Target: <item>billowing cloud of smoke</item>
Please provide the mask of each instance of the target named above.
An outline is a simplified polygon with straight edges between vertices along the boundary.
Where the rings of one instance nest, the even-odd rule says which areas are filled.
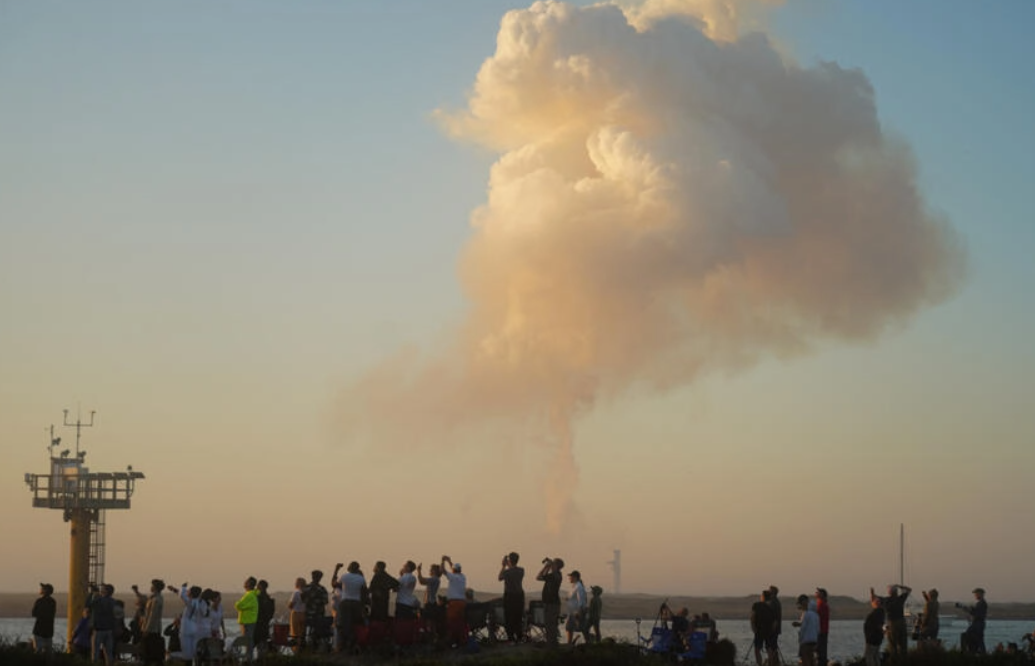
[[[401,354],[376,368],[349,389],[350,426],[379,442],[431,442],[464,433],[491,441],[541,441],[556,455],[546,490],[548,527],[558,531],[570,514],[577,474],[572,425],[596,400],[636,389],[662,392],[691,382],[710,369],[746,367],[763,354],[800,354],[825,340],[867,341],[952,294],[963,271],[963,254],[949,225],[929,211],[919,191],[909,147],[881,131],[871,86],[863,73],[828,64],[806,69],[782,58],[762,33],[735,36],[733,23],[710,35],[721,22],[662,16],[661,7],[730,6],[730,2],[659,2],[581,7],[546,1],[504,16],[495,54],[482,65],[466,111],[441,116],[449,133],[500,152],[491,172],[487,202],[472,214],[473,235],[462,258],[461,277],[471,304],[470,315],[446,349],[423,356]]]

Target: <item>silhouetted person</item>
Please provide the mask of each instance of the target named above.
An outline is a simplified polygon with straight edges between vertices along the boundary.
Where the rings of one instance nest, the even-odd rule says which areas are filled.
[[[537,580],[543,582],[542,599],[544,607],[544,620],[547,643],[552,646],[557,646],[559,642],[559,623],[561,603],[560,598],[560,589],[563,579],[562,571],[565,563],[562,558],[545,558],[540,572],[537,576]]]
[[[885,613],[885,617],[889,656],[892,662],[898,664],[905,664],[908,658],[908,636],[905,618],[905,603],[912,589],[908,586],[892,584],[888,586],[888,596],[881,598],[881,605]],[[871,599],[876,595],[871,587]]]
[[[586,620],[583,627],[583,634],[586,642],[601,642],[600,624],[602,613],[602,595],[603,589],[599,586],[593,585],[590,589],[590,597]]]
[[[148,665],[165,663],[165,643],[162,633],[162,620],[164,608],[164,601],[162,595],[166,585],[162,579],[153,579],[151,583],[150,593],[145,603],[144,614],[141,625],[143,653],[142,655],[144,663]]]
[[[321,583],[323,576],[323,572],[319,570],[312,570],[311,575],[311,582],[306,586],[303,596],[306,612],[307,641],[311,648],[318,646],[320,641],[328,638],[324,624],[326,615],[326,607],[329,601],[329,596],[327,590]]]
[[[259,648],[260,654],[266,651],[269,646],[270,636],[270,625],[275,615],[275,600],[268,592],[268,582],[265,580],[259,580],[257,586],[258,613],[254,637],[255,645]]]
[[[968,613],[970,622],[966,631],[962,634],[960,643],[962,651],[980,654],[985,654],[986,650],[984,639],[985,627],[988,607],[984,588],[975,588],[972,592],[975,598],[975,605],[967,606],[957,603],[957,607],[962,608]]]
[[[764,590],[761,594],[759,600],[754,603],[751,608],[750,623],[754,636],[753,645],[757,666],[762,666],[765,661],[772,665],[775,651],[775,644],[773,640],[774,620],[775,616],[771,605],[769,601],[771,594],[769,590]],[[764,650],[766,654],[766,660],[762,656]]]
[[[108,666],[112,665],[114,661],[115,632],[117,627],[115,613],[115,605],[112,595],[115,588],[109,584],[104,584],[97,589],[98,594],[91,600],[90,609],[94,631],[93,638],[92,661],[99,661],[102,649],[104,653],[104,660]]]
[[[390,592],[399,590],[399,581],[386,572],[386,563],[382,561],[376,561],[373,574],[369,584],[370,604],[370,621],[387,622],[389,615]]]
[[[925,603],[918,630],[918,638],[920,641],[936,643],[938,639],[940,628],[939,611],[940,613],[939,593],[937,588],[922,592]]]
[[[505,629],[509,640],[516,643],[521,640],[523,636],[524,593],[523,586],[524,569],[518,565],[519,557],[518,553],[512,552],[503,557],[498,579],[504,583],[504,592],[503,596]]]
[[[769,597],[768,602],[773,612],[773,629],[771,639],[770,663],[774,666],[779,662],[779,641],[782,630],[782,605],[778,596],[779,592],[779,588],[772,584],[769,588]]]
[[[885,615],[880,598],[871,594],[871,609],[865,619],[863,628],[865,645],[864,657],[866,666],[880,666],[881,662],[880,649],[884,639],[884,629]]]
[[[827,666],[828,662],[828,649],[830,610],[827,591],[823,588],[816,588],[815,596],[816,602],[816,612],[819,618],[819,631],[816,651],[817,653],[817,661],[819,666]]]
[[[33,604],[32,616],[35,620],[32,633],[33,650],[38,653],[51,653],[53,649],[53,641],[56,612],[56,602],[53,597],[53,586],[47,583],[41,583],[39,595]]]

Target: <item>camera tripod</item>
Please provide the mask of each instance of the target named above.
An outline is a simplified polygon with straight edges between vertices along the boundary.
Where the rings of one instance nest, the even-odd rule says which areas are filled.
[[[767,649],[763,648],[763,666],[789,666],[790,662],[786,661],[778,644],[771,658]],[[754,649],[754,640],[752,637],[748,643],[740,663],[750,666],[756,664]]]

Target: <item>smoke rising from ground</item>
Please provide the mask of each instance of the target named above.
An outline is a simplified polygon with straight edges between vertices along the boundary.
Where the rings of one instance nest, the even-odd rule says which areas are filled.
[[[472,213],[472,235],[461,258],[460,275],[470,306],[469,317],[441,350],[402,353],[381,363],[347,390],[349,433],[381,443],[438,443],[460,436],[477,437],[481,444],[536,441],[550,447],[555,459],[546,482],[547,525],[557,532],[570,516],[578,474],[573,435],[577,418],[602,398],[618,396],[634,388],[662,392],[692,382],[708,370],[746,367],[763,355],[802,354],[824,341],[867,342],[951,295],[963,271],[963,253],[948,223],[931,213],[917,187],[916,168],[908,145],[881,130],[871,84],[863,73],[826,63],[808,69],[787,61],[761,32],[738,36],[734,2],[666,1],[583,7],[544,1],[503,18],[495,52],[480,69],[466,110],[439,115],[451,135],[498,151],[485,204]]]

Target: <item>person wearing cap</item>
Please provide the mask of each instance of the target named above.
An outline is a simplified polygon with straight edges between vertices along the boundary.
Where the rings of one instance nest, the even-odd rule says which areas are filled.
[[[453,563],[449,556],[443,555],[441,561],[441,569],[447,580],[447,628],[450,639],[456,646],[462,646],[466,640],[466,620],[465,616],[466,602],[466,577],[462,572],[462,566],[458,563]]]
[[[965,652],[970,652],[978,654],[986,654],[984,636],[988,605],[985,599],[985,589],[978,587],[972,591],[976,601],[974,605],[968,607],[957,603],[957,607],[963,608],[969,614],[970,624],[966,630],[961,636],[960,641],[961,649]]]
[[[579,570],[573,570],[568,576],[571,587],[566,605],[568,613],[567,621],[565,626],[569,645],[574,644],[575,640],[575,633],[581,633],[588,604],[586,592]]]
[[[33,604],[32,616],[35,620],[32,635],[32,644],[36,653],[52,653],[53,646],[54,626],[56,614],[56,602],[53,597],[53,586],[47,583],[41,583],[39,596]]]
[[[546,640],[549,646],[557,646],[559,642],[559,636],[558,627],[560,615],[560,589],[563,579],[562,572],[565,562],[560,558],[544,558],[542,568],[536,578],[537,581],[543,582],[542,599],[544,611],[544,620]]]
[[[819,620],[819,631],[816,652],[819,666],[827,666],[828,662],[828,645],[829,633],[830,611],[828,600],[828,594],[826,588],[818,587],[815,592],[816,606],[816,610]]]

